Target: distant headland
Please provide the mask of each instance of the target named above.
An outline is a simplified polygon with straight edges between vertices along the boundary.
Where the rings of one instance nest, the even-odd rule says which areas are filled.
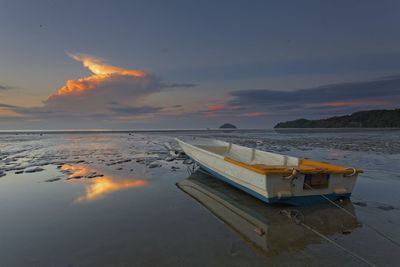
[[[303,118],[291,121],[277,123],[274,128],[400,128],[400,109],[395,109],[393,110],[376,110],[364,111],[356,112],[350,115],[331,117],[326,119],[312,120],[308,120]]]

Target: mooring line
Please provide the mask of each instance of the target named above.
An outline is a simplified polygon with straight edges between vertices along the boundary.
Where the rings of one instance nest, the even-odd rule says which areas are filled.
[[[370,266],[375,267],[376,265],[361,256],[350,250],[344,247],[320,232],[308,225],[304,223],[304,215],[300,212],[297,210],[291,209],[293,210],[287,210],[285,209],[281,211],[284,214],[289,218],[296,224],[300,225],[312,232],[320,237],[338,248]]]
[[[389,241],[398,247],[400,247],[400,243],[389,236],[383,233],[379,230],[371,225],[370,225],[367,223],[362,223],[366,226],[385,239]],[[350,216],[356,219],[358,218],[353,214],[336,203],[335,202],[324,195],[322,194],[318,194],[327,200],[329,202],[343,211]],[[307,184],[305,184],[306,186],[315,191],[314,188],[313,188]]]
[[[376,267],[377,266],[366,259],[359,255],[347,249],[328,237],[316,230],[310,226],[304,223],[304,215],[297,210],[289,210],[281,209],[279,212],[282,214],[284,214],[292,220],[294,224],[300,225],[317,235],[323,239],[337,247],[343,251],[372,267]],[[188,187],[200,192],[210,198],[217,202],[229,210],[249,223],[257,228],[260,227],[245,217],[235,211],[208,193],[207,193],[192,185],[177,184],[178,187]],[[196,198],[204,207],[205,205],[203,202]]]

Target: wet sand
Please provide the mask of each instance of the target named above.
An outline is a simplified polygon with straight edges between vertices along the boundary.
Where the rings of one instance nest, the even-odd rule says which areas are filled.
[[[0,266],[256,266],[367,266],[363,262],[329,242],[296,224],[279,212],[289,207],[268,206],[225,184],[198,174],[195,182],[203,181],[203,188],[227,202],[236,213],[232,214],[214,206],[202,203],[199,195],[185,191],[180,185],[194,181],[187,169],[191,162],[180,154],[173,137],[192,135],[207,136],[261,149],[363,168],[366,172],[359,177],[351,201],[342,204],[356,217],[347,217],[334,207],[326,205],[300,209],[306,222],[338,244],[378,266],[393,266],[397,264],[398,246],[384,238],[383,234],[400,243],[400,150],[399,131],[290,132],[256,131],[255,132],[209,133],[182,132],[176,133],[69,133],[61,134],[39,133],[0,134]],[[237,213],[260,224],[252,229],[253,223],[242,233],[240,227],[245,227]]]

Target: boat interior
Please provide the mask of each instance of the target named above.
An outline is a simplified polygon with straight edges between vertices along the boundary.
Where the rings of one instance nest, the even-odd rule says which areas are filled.
[[[269,152],[263,151],[234,144],[218,140],[202,138],[195,138],[187,141],[189,144],[210,152],[223,156],[225,161],[235,164],[261,174],[271,174],[276,173],[288,175],[292,173],[294,169],[299,172],[306,174],[324,173],[353,175],[362,172],[362,170],[353,168],[349,168],[328,163],[320,162],[307,159],[302,159],[295,157]]]

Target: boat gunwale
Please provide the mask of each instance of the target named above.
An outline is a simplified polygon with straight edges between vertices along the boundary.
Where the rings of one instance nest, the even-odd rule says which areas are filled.
[[[202,152],[206,152],[204,153],[214,156],[216,156],[221,159],[224,160],[224,156],[220,155],[221,154],[216,153],[203,149],[199,147],[186,142],[180,139],[176,138],[175,139],[178,143],[182,143],[192,148],[192,149],[199,150]],[[225,142],[225,143],[230,144],[226,142]],[[225,141],[221,141],[223,142]]]

